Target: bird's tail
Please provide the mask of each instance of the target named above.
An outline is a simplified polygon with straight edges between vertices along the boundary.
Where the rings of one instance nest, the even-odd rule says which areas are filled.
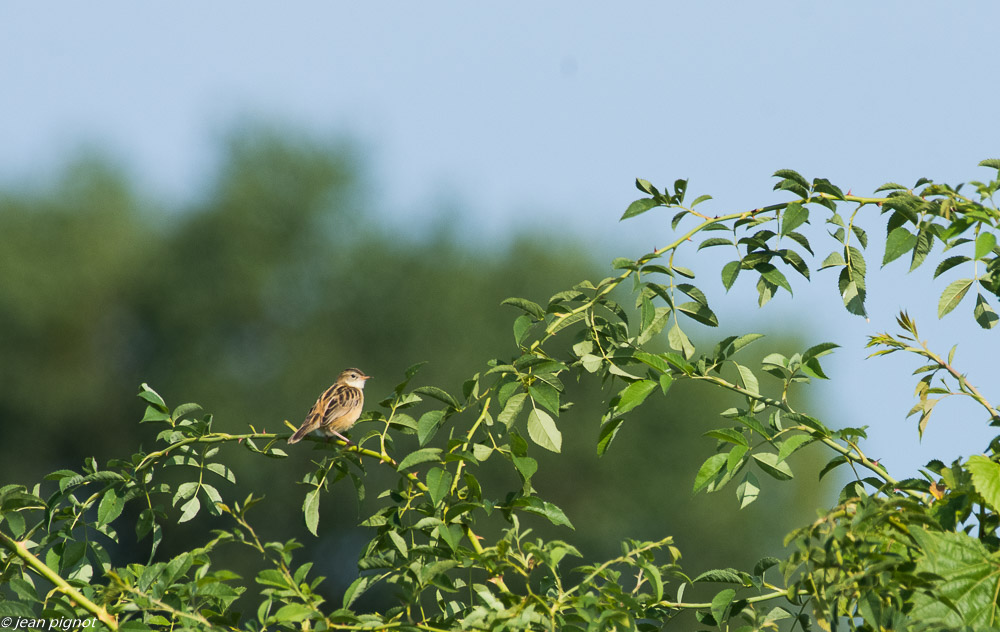
[[[307,419],[302,425],[288,440],[288,444],[294,444],[298,442],[315,429],[316,425],[309,423],[312,419]]]

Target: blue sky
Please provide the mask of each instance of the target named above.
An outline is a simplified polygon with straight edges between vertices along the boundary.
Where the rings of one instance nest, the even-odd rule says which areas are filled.
[[[274,119],[319,137],[350,136],[365,148],[372,173],[369,209],[391,224],[415,226],[447,207],[471,241],[488,242],[536,226],[567,230],[602,253],[636,255],[667,240],[669,215],[653,213],[619,225],[618,216],[637,194],[632,184],[637,175],[659,184],[690,177],[692,193],[714,195],[711,210],[720,213],[784,199],[770,190],[775,169],[789,167],[863,193],[888,180],[910,183],[925,175],[951,183],[990,176],[975,163],[1000,154],[997,120],[996,36],[1000,5],[990,2],[851,2],[818,4],[801,2],[617,3],[554,2],[514,5],[297,2],[293,4],[224,1],[198,5],[116,2],[81,4],[2,3],[0,15],[0,183],[35,181],[56,170],[72,149],[91,144],[106,149],[152,190],[178,201],[195,199],[214,166],[219,137],[240,118]],[[833,381],[819,388],[833,425],[873,425],[871,451],[906,476],[934,454],[952,458],[984,446],[983,415],[964,405],[942,403],[922,443],[916,441],[915,421],[901,421],[912,402],[911,361],[891,359],[863,362],[865,335],[891,328],[898,309],[909,308],[925,334],[942,352],[959,342],[958,363],[994,399],[996,332],[982,333],[971,319],[971,303],[937,322],[936,297],[948,280],[934,282],[934,297],[913,303],[905,292],[927,289],[930,269],[903,278],[901,262],[876,275],[878,246],[870,254],[871,323],[848,315],[840,308],[833,273],[824,273],[758,311],[750,287],[723,295],[711,259],[697,259],[708,268],[710,296],[719,312],[770,330],[793,327],[844,346],[828,363]],[[739,331],[731,320],[723,333]]]

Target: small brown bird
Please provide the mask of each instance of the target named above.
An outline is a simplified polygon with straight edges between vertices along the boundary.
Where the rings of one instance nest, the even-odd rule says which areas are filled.
[[[328,438],[335,436],[339,437],[349,444],[352,442],[340,433],[348,430],[357,420],[362,412],[364,401],[363,389],[366,381],[371,378],[355,367],[343,371],[338,377],[335,383],[320,396],[299,428],[288,440],[288,444],[295,444],[309,433],[317,430]]]

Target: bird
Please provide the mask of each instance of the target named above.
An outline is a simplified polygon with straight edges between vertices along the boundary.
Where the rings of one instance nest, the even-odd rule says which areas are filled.
[[[367,380],[372,378],[359,369],[349,368],[340,373],[334,384],[321,394],[298,429],[288,440],[289,444],[297,443],[310,432],[318,431],[329,439],[336,435],[350,445],[350,440],[341,433],[349,429],[357,420],[362,412],[364,401],[363,389]]]

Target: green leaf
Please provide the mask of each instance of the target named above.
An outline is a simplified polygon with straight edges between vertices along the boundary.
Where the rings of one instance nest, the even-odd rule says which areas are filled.
[[[974,309],[974,315],[975,319],[980,326],[985,329],[990,329],[994,327],[1000,319],[997,314],[986,301],[982,294],[978,294],[975,308]]]
[[[733,242],[728,239],[715,237],[704,240],[698,247],[698,250],[719,246],[732,246]]]
[[[985,232],[978,236],[975,242],[975,259],[980,260],[992,252],[996,245],[996,239],[993,233]]]
[[[741,510],[751,504],[758,498],[760,489],[757,477],[751,472],[747,472],[738,486],[736,491]]]
[[[619,393],[619,401],[616,408],[616,414],[624,414],[632,410],[643,403],[646,398],[657,388],[657,383],[651,380],[641,380],[630,384]]]
[[[428,494],[430,497],[433,505],[437,505],[448,493],[452,484],[453,476],[449,470],[435,467],[429,470],[426,476],[426,482],[428,489]]]
[[[695,302],[686,302],[676,306],[677,311],[683,313],[693,319],[700,323],[708,326],[717,327],[718,323],[717,317],[711,309],[706,305]]]
[[[434,461],[439,461],[440,457],[441,449],[437,448],[422,448],[409,454],[401,460],[397,468],[398,471],[402,471],[419,464]]]
[[[444,411],[438,410],[430,411],[423,414],[417,424],[417,433],[419,445],[423,446],[427,444],[437,431],[444,417]]]
[[[312,608],[303,604],[290,603],[283,606],[273,615],[275,620],[279,622],[297,622],[309,619],[315,615],[316,611]]]
[[[194,518],[200,510],[201,505],[197,496],[194,496],[181,506],[181,515],[177,523],[184,523]]]
[[[1000,612],[995,597],[1000,590],[1000,560],[977,539],[960,532],[935,532],[924,529],[910,529],[910,535],[917,543],[922,554],[918,560],[915,571],[919,575],[938,576],[930,590],[914,591],[914,608],[909,614],[913,620],[932,625],[937,629],[985,629],[1000,619]]]
[[[778,455],[766,452],[759,452],[752,455],[760,468],[766,473],[779,480],[789,480],[793,478],[793,474],[786,462],[778,460]]]
[[[513,327],[513,331],[516,344],[520,345],[535,322],[532,316],[525,314],[521,314],[514,320]]]
[[[684,358],[691,358],[695,352],[695,348],[687,336],[680,327],[676,320],[668,333],[668,342],[671,348],[682,352]]]
[[[534,408],[529,412],[527,426],[529,436],[535,443],[541,447],[556,453],[561,452],[562,436],[551,416],[543,410]]]
[[[977,166],[990,167],[1000,170],[1000,159],[986,159],[977,164],[979,165]]]
[[[755,267],[762,277],[772,284],[785,289],[791,294],[792,289],[784,274],[773,265],[769,263],[758,263]]]
[[[790,437],[781,443],[777,458],[777,462],[782,462],[801,447],[815,440],[814,437],[803,434],[798,434]]]
[[[729,617],[729,609],[735,597],[736,593],[735,589],[727,588],[718,593],[711,601],[711,609],[713,617],[721,629],[725,629],[724,623]]]
[[[526,456],[512,456],[512,462],[525,481],[528,481],[537,470],[538,466],[537,460]]]
[[[637,178],[635,185],[639,190],[651,195],[655,196],[659,196],[659,192],[648,180]]]
[[[631,203],[621,217],[619,221],[627,219],[644,213],[660,204],[656,199],[650,198],[641,198]]]
[[[165,403],[158,393],[151,388],[146,383],[142,383],[140,389],[138,396],[146,401],[157,409],[162,412],[168,412],[168,409]]]
[[[377,581],[377,577],[372,575],[365,575],[359,577],[354,580],[345,592],[342,602],[342,607],[346,609],[350,607],[356,599],[362,595],[373,582]]]
[[[553,524],[559,526],[566,526],[570,528],[574,528],[572,524],[561,508],[550,502],[533,497],[521,497],[514,501],[514,506],[519,507],[529,512],[545,517]]]
[[[809,184],[808,180],[794,170],[788,169],[779,169],[772,175],[775,177],[791,180],[803,187],[808,188]]]
[[[739,373],[745,389],[754,394],[758,394],[760,393],[758,380],[752,370],[740,364],[733,362]]]
[[[825,269],[831,267],[842,266],[846,266],[846,262],[840,252],[834,251],[829,254],[822,262],[819,269]]]
[[[500,414],[496,418],[509,429],[513,424],[523,407],[524,403],[528,396],[527,394],[522,392],[514,395],[509,398]]]
[[[836,343],[827,342],[821,343],[807,349],[802,355],[802,361],[805,362],[811,359],[821,357],[830,353],[835,349],[840,347]]]
[[[706,487],[723,469],[727,465],[728,455],[725,453],[717,453],[706,459],[696,474],[693,491],[697,492]]]
[[[722,277],[722,282],[727,291],[731,288],[739,274],[741,267],[741,261],[731,261],[723,266],[721,275]]]
[[[558,390],[551,385],[541,380],[538,380],[528,388],[529,394],[533,401],[539,404],[554,414],[558,416],[560,395]]]
[[[668,322],[671,312],[670,308],[666,307],[657,307],[654,311],[654,315],[648,327],[644,328],[641,332],[638,338],[638,343],[642,345],[650,341],[658,334],[659,334]]]
[[[121,514],[125,504],[125,499],[117,495],[114,488],[109,488],[104,494],[99,505],[97,517],[98,524],[103,525],[111,523]]]
[[[808,220],[809,213],[808,209],[797,202],[793,202],[787,206],[782,216],[781,234],[785,235],[794,230]]]
[[[902,227],[897,227],[890,232],[887,237],[886,246],[882,264],[884,266],[890,262],[911,251],[917,242],[917,237]]]
[[[941,261],[935,270],[933,277],[936,278],[946,271],[956,266],[972,260],[968,257],[959,255],[955,256],[949,257]]]
[[[306,525],[309,532],[318,537],[319,508],[320,500],[320,489],[316,488],[309,491],[305,497],[302,508]]]
[[[503,305],[510,305],[518,308],[533,316],[538,320],[542,320],[545,314],[544,310],[536,303],[527,299],[516,297],[510,297],[505,299],[500,303]]]
[[[455,398],[444,390],[434,386],[423,386],[415,389],[413,392],[420,395],[425,395],[443,402],[456,409],[459,409],[459,404]]]
[[[910,271],[914,270],[921,265],[931,251],[933,244],[933,234],[927,224],[918,230],[916,243],[913,249]]]
[[[1000,507],[1000,465],[986,457],[981,455],[974,455],[969,458],[967,467],[971,474],[974,487],[986,503],[995,511]]]
[[[964,297],[975,280],[973,279],[959,279],[948,285],[943,292],[939,301],[938,308],[938,317],[940,318],[955,309]]]

